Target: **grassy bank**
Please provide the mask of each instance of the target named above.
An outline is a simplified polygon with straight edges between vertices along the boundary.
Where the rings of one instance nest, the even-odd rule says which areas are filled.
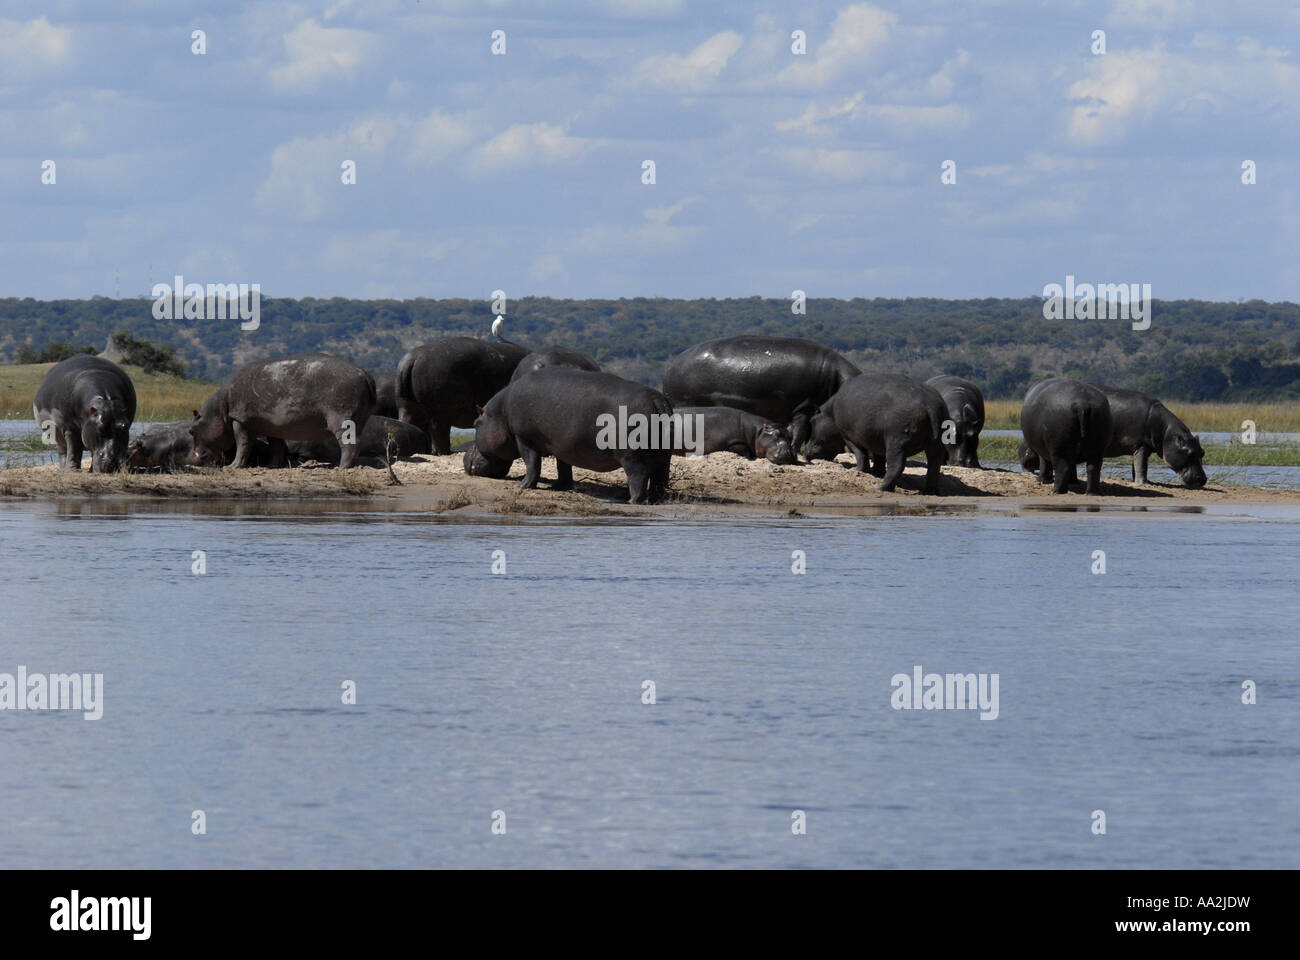
[[[207,382],[145,372],[138,367],[124,366],[132,380],[137,394],[137,421],[164,421],[186,419],[215,391],[217,385]],[[0,419],[31,419],[33,399],[41,381],[54,364],[0,365]]]
[[[1288,446],[1247,445],[1242,443],[1220,444],[1203,443],[1205,457],[1203,462],[1206,467],[1219,466],[1300,466],[1300,448]],[[993,436],[982,436],[979,445],[979,456],[981,461],[1016,461],[1019,437]],[[1163,462],[1153,456],[1150,462],[1157,464]]]
[[[1243,421],[1253,420],[1257,432],[1300,433],[1300,402],[1220,403],[1192,403],[1168,402],[1167,406],[1195,432],[1241,432]],[[1020,400],[997,400],[986,402],[986,428],[991,429],[1019,429]]]

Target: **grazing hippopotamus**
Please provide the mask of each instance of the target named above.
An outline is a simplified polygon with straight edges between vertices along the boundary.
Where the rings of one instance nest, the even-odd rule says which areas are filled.
[[[560,347],[552,347],[545,350],[529,353],[519,363],[510,378],[512,382],[539,369],[550,366],[562,366],[599,373],[601,369],[595,360],[579,352]]]
[[[471,442],[463,452],[462,461],[464,470],[467,475],[485,477],[496,479],[503,479],[508,476],[514,462],[513,458],[509,460],[502,458],[489,458],[478,452],[476,445]]]
[[[720,406],[674,407],[674,413],[681,415],[684,430],[690,430],[690,444],[688,449],[684,433],[678,433],[673,452],[679,456],[727,451],[738,454],[752,461],[761,456],[775,464],[794,464],[797,460],[790,443],[790,438],[784,427],[776,425],[759,416],[735,408]]]
[[[516,456],[523,458],[526,472],[519,487],[527,489],[537,486],[543,456],[556,457],[558,478],[553,489],[571,489],[573,466],[601,473],[621,468],[627,475],[631,503],[654,502],[662,498],[667,488],[674,430],[673,408],[667,398],[654,389],[608,374],[554,366],[543,368],[507,386],[491,398],[475,422],[475,451],[497,470],[503,462],[509,468]]]
[[[153,424],[143,430],[129,445],[127,463],[129,470],[136,472],[159,471],[171,472],[182,467],[200,465],[201,461],[195,454],[193,437],[189,431],[192,420]]]
[[[396,391],[396,374],[371,374],[376,384],[376,404],[371,416],[377,415],[393,419],[398,419],[398,405]],[[419,425],[422,429],[424,425]]]
[[[1105,394],[1110,408],[1111,421],[1110,438],[1104,453],[1106,457],[1132,456],[1132,477],[1143,485],[1148,483],[1148,457],[1153,453],[1162,458],[1189,489],[1201,489],[1207,480],[1202,463],[1204,451],[1198,439],[1187,426],[1155,397],[1134,390],[1091,384]]]
[[[1027,442],[1022,438],[1018,444],[1017,457],[1023,472],[1037,472],[1039,468],[1039,459]]]
[[[809,437],[803,448],[803,455],[810,463],[818,459],[833,461],[846,450],[844,440],[833,417],[822,406],[811,416],[809,424]]]
[[[1020,419],[1024,443],[1038,458],[1040,483],[1054,482],[1053,493],[1065,493],[1076,476],[1076,465],[1081,462],[1087,464],[1085,493],[1099,493],[1101,463],[1110,439],[1111,413],[1106,395],[1095,386],[1070,378],[1052,378],[1034,385],[1028,392],[1022,406]],[[1020,458],[1024,464],[1027,453]]]
[[[948,457],[941,440],[943,422],[948,416],[947,406],[938,391],[926,384],[899,375],[870,373],[851,378],[819,411],[819,418],[828,418],[856,459],[856,469],[883,478],[879,489],[886,492],[893,491],[910,455],[924,452],[928,460],[924,486],[925,493],[937,493],[940,468]],[[813,450],[823,456],[824,450]],[[827,427],[823,420],[818,426]]]
[[[381,466],[386,462],[431,452],[427,434],[415,425],[372,413],[358,439],[356,455],[358,459]],[[312,441],[292,441],[287,444],[289,456],[299,462],[311,460],[339,465],[342,452],[338,441],[333,435]]]
[[[349,468],[355,464],[359,441],[377,399],[374,379],[360,367],[325,353],[307,353],[246,364],[197,411],[190,429],[199,457],[224,456],[234,450],[227,467],[238,468],[250,466],[251,445],[256,437],[265,437],[272,447],[275,460],[287,454],[287,441],[321,442],[331,437],[341,445],[340,467]]]
[[[518,364],[531,351],[509,341],[451,337],[409,350],[399,364],[396,378],[399,419],[423,427],[428,432],[434,454],[450,454],[450,431],[452,427],[468,427],[474,423],[479,409],[508,383]]]
[[[955,376],[941,375],[930,379],[925,382],[938,391],[943,398],[948,410],[948,417],[954,424],[953,443],[944,443],[950,465],[981,469],[978,459],[979,436],[985,421],[985,406],[982,394],[978,387],[969,381]]]
[[[709,341],[691,347],[670,362],[664,374],[663,391],[675,406],[732,406],[788,427],[793,449],[798,453],[809,436],[809,421],[816,409],[861,371],[836,351],[810,340],[784,337],[738,336]]]
[[[83,452],[88,449],[92,455],[91,472],[114,472],[124,461],[127,454],[130,427],[134,419],[137,401],[134,386],[128,375],[115,363],[93,355],[78,354],[56,364],[44,376],[34,398],[33,410],[38,429],[45,431],[52,425],[61,471],[80,470]]]

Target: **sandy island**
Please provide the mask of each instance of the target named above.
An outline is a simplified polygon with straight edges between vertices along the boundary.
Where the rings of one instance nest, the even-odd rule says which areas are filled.
[[[974,508],[1149,506],[1177,509],[1238,504],[1300,506],[1300,491],[1215,484],[1196,491],[1173,485],[1104,481],[1101,496],[1087,496],[1079,492],[1053,496],[1029,473],[944,467],[938,496],[921,494],[924,464],[912,460],[895,493],[880,493],[877,478],[848,469],[849,455],[837,461],[784,467],[722,453],[695,459],[673,458],[669,496],[663,504],[630,506],[623,472],[600,474],[574,469],[575,490],[560,492],[548,488],[556,473],[553,459],[544,461],[541,485],[535,490],[520,491],[516,482],[524,472],[518,461],[508,481],[465,476],[460,454],[441,457],[425,456],[395,463],[391,471],[363,466],[345,472],[315,464],[289,469],[193,469],[176,474],[124,474],[60,473],[55,465],[0,470],[0,498],[32,498],[362,500],[392,508],[473,514],[582,516],[655,514],[701,518],[741,514],[929,513]]]

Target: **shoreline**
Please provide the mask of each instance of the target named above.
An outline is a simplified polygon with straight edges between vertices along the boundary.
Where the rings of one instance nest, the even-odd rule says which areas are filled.
[[[668,517],[703,520],[761,516],[932,515],[984,510],[995,512],[1110,512],[1176,514],[1242,506],[1300,508],[1300,491],[1209,483],[1200,491],[1164,484],[1137,485],[1129,481],[1103,480],[1101,495],[1087,496],[1080,491],[1051,495],[1032,474],[995,469],[943,468],[938,496],[920,493],[925,465],[912,460],[894,493],[880,493],[877,478],[848,469],[851,458],[785,467],[721,452],[705,458],[673,458],[668,498],[656,505],[629,505],[622,470],[600,474],[574,468],[574,490],[552,491],[555,460],[544,459],[540,486],[527,492],[517,487],[524,467],[517,461],[506,481],[464,475],[461,455],[421,456],[392,464],[397,486],[384,468],[359,467],[345,472],[320,464],[282,469],[254,468],[232,471],[197,467],[181,473],[125,474],[60,473],[55,464],[0,470],[0,500],[14,502],[199,503],[225,501],[290,508],[391,510],[471,517]]]

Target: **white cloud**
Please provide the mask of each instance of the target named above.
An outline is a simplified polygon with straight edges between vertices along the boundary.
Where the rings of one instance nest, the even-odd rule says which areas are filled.
[[[663,227],[668,225],[672,218],[696,201],[699,197],[687,197],[670,206],[662,206],[647,208],[642,211],[645,218],[658,226]]]
[[[797,129],[808,135],[822,135],[828,132],[826,128],[820,125],[827,121],[852,114],[865,97],[864,92],[859,92],[841,103],[833,106],[823,107],[811,102],[797,119],[776,122],[775,126],[776,130],[784,132]]]
[[[312,92],[327,80],[351,76],[374,51],[377,45],[375,38],[369,33],[359,30],[324,27],[312,18],[300,23],[283,38],[288,61],[271,69],[268,74],[272,85],[278,92],[294,94]]]
[[[636,69],[636,75],[639,80],[658,86],[680,90],[694,89],[717,78],[743,43],[742,37],[733,31],[724,31],[710,37],[685,55],[673,54],[654,55],[643,60]]]
[[[793,168],[837,181],[852,181],[871,177],[875,179],[897,179],[901,174],[901,163],[887,151],[784,147],[773,149],[773,155]]]
[[[410,156],[413,162],[427,164],[441,160],[470,141],[473,134],[471,125],[465,118],[449,115],[435,109],[431,114],[416,125],[413,133]]]
[[[0,75],[19,74],[36,69],[62,64],[67,60],[71,42],[71,29],[52,25],[45,16],[29,21],[21,21],[0,19]]]
[[[497,169],[533,163],[550,163],[571,158],[580,152],[587,140],[567,136],[564,128],[543,122],[532,124],[515,124],[480,146],[476,152],[480,161],[489,168]]]
[[[888,40],[891,26],[897,22],[897,15],[866,4],[857,4],[845,8],[836,17],[827,40],[818,46],[816,54],[798,57],[778,75],[778,81],[796,86],[820,88],[836,79],[849,68],[860,64]]]

